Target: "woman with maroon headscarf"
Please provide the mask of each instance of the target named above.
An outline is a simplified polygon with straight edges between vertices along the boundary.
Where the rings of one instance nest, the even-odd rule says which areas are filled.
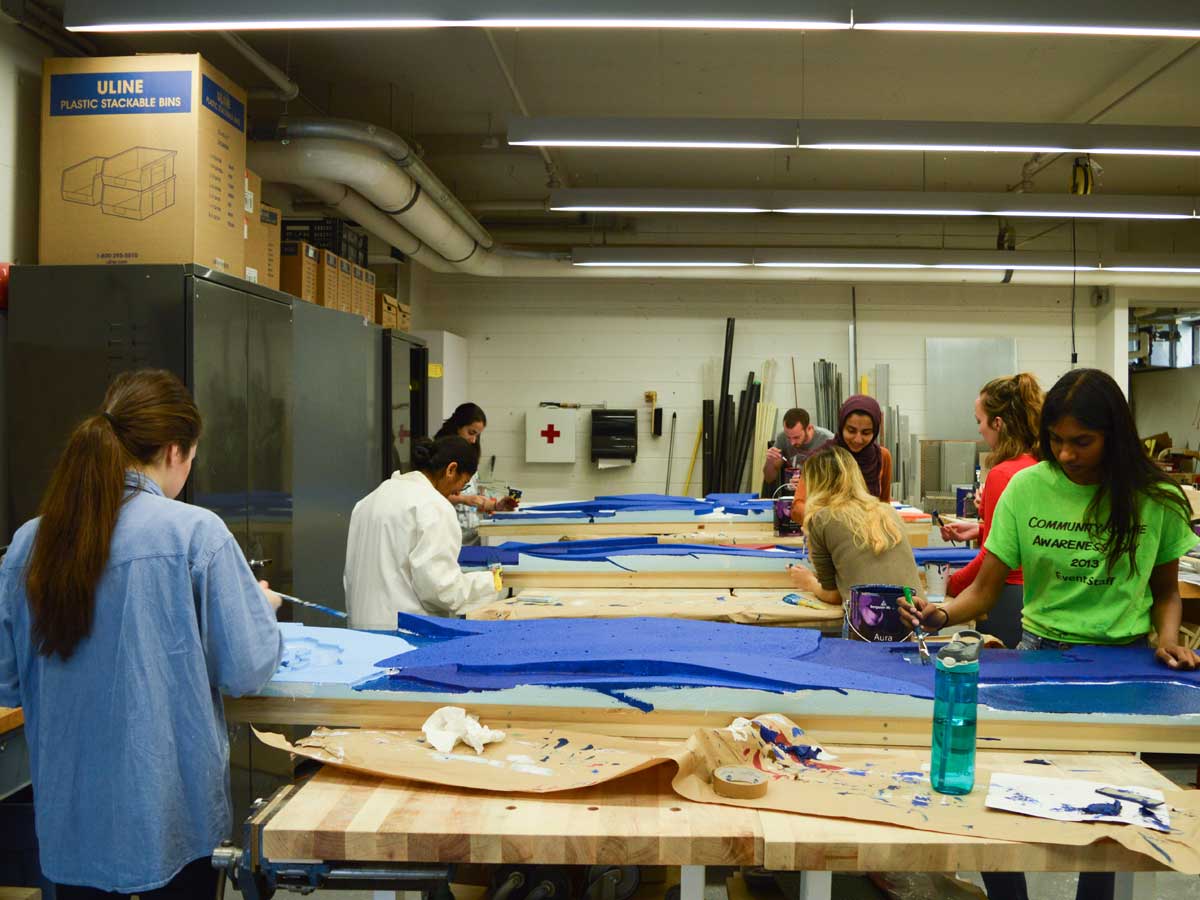
[[[882,412],[877,400],[862,394],[850,396],[841,406],[836,437],[825,446],[839,446],[849,451],[860,467],[869,492],[884,502],[891,501],[892,459],[889,450],[879,444],[882,420]],[[806,493],[803,479],[798,483],[790,517],[796,522],[803,522]]]

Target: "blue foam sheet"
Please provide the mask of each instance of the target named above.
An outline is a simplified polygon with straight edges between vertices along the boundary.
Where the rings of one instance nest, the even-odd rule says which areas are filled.
[[[672,619],[485,621],[460,622],[401,614],[398,619],[399,631],[434,642],[375,664],[390,671],[369,683],[374,689],[450,691],[503,690],[527,684],[587,688],[618,696],[620,691],[651,687],[722,687],[784,692],[798,690],[861,691],[932,698],[934,667],[919,665],[914,645],[872,644],[824,638],[815,630],[780,629]],[[981,697],[993,708],[1045,712],[1099,712],[1169,716],[1200,712],[1200,672],[1177,672],[1157,663],[1148,649],[1136,647],[1084,647],[1069,651],[985,651],[981,665]]]
[[[772,558],[795,563],[808,557],[804,549],[788,547],[768,550],[742,545],[735,546],[706,544],[660,543],[653,537],[624,537],[618,538],[540,543],[509,542],[493,547],[463,547],[458,561],[464,566],[483,566],[498,562],[504,565],[518,565],[521,555],[534,558],[589,562],[609,562],[628,556],[652,556],[685,557],[710,556]],[[974,557],[977,551],[947,547],[914,549],[914,557],[918,567],[928,563],[948,563],[952,565],[967,565]]]
[[[710,494],[704,499],[657,494],[601,495],[590,501],[572,501],[549,504],[540,504],[528,510],[497,513],[492,518],[498,522],[531,521],[552,518],[607,518],[621,512],[690,511],[697,515],[706,515],[721,510],[732,515],[747,515],[753,512],[763,512],[770,509],[772,501],[760,499],[756,494],[738,493],[734,494]]]

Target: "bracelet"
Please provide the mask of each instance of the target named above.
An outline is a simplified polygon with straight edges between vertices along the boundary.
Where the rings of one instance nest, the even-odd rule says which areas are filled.
[[[939,630],[946,627],[950,626],[950,619],[949,614],[947,610],[944,606],[939,606],[938,610],[942,612],[945,618],[943,625],[939,627]]]

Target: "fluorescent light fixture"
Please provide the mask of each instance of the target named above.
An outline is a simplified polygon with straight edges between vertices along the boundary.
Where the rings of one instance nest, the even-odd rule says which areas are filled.
[[[157,0],[65,0],[64,19],[68,30],[105,32],[211,30],[426,28],[442,27],[751,30],[847,30],[853,25],[850,4],[844,0],[745,0],[732,12],[728,4],[713,0],[569,0],[340,0],[333,4],[320,0],[258,0],[250,5],[233,0],[175,0],[170,4]]]
[[[794,120],[778,119],[614,118],[586,118],[572,117],[532,118],[511,118],[508,131],[508,144],[522,146],[664,148],[699,149],[775,149],[796,147]]]
[[[1200,257],[1171,254],[1137,254],[1121,253],[1113,256],[1109,262],[1103,266],[1104,271],[1149,274],[1200,274]]]
[[[753,251],[749,249],[717,247],[712,248],[694,247],[664,248],[622,247],[605,247],[601,248],[575,248],[572,252],[572,265],[583,267],[617,267],[640,268],[646,267],[727,268],[750,267],[753,263]]]
[[[1047,123],[760,119],[527,117],[510,120],[509,143],[523,146],[740,149],[805,149],[879,151],[976,152],[1169,156],[1200,157],[1200,128],[1192,127],[1067,124]]]
[[[855,28],[863,30],[1000,34],[1043,34],[1150,37],[1200,37],[1200,6],[1190,0],[1147,0],[1134,4],[1124,0],[1090,0],[1078,4],[1048,3],[1043,0],[1006,0],[1002,3],[981,3],[971,0],[857,0],[854,4]]]
[[[1007,0],[1002,4],[983,4],[976,0],[748,0],[732,5],[721,0],[337,0],[257,0],[254,4],[226,0],[65,0],[64,19],[68,30],[105,32],[211,30],[425,28],[448,27],[754,30],[870,30],[1200,38],[1200,11],[1192,0],[1144,0],[1134,5],[1125,0],[1093,0],[1072,6],[1036,0]]]
[[[575,212],[691,214],[747,214],[771,212],[800,215],[825,215],[971,217],[1184,220],[1200,218],[1200,198],[1165,196],[886,191],[813,191],[629,189],[562,189],[552,191],[547,205],[552,211]]]
[[[1006,251],[854,249],[785,249],[765,248],[754,250],[754,266],[773,268],[822,269],[848,268],[893,269],[928,269],[1020,271],[1088,271],[1100,268],[1099,264],[1083,261],[1074,265],[1069,254]]]
[[[808,149],[887,151],[1051,153],[1200,156],[1200,128],[1184,127],[1108,125],[1083,125],[1045,123],[832,120],[801,120],[797,123],[797,146]]]

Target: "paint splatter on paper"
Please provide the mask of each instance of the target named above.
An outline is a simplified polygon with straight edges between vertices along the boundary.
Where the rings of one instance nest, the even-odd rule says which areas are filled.
[[[1077,822],[1107,822],[1131,825],[1166,832],[1171,830],[1168,809],[1164,804],[1164,794],[1158,789],[1136,786],[1115,786],[1099,782],[1081,781],[1006,773],[992,773],[986,801],[988,808],[1062,821]],[[1098,793],[1102,789],[1107,791],[1115,789],[1160,805],[1150,812],[1142,803],[1120,800]]]

